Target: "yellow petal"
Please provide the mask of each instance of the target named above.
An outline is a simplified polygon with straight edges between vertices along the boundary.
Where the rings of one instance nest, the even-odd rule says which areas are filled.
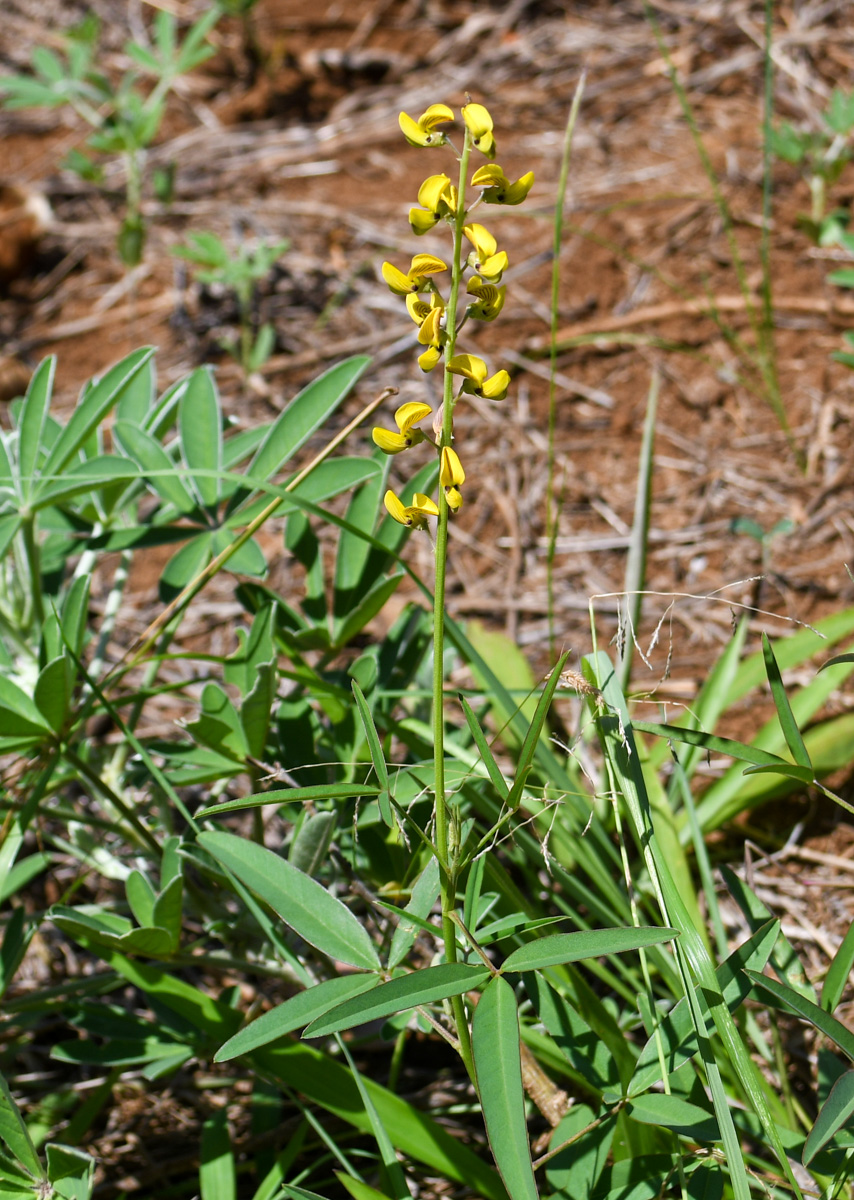
[[[496,151],[496,144],[493,134],[490,132],[485,134],[481,137],[472,139],[475,147],[488,158],[494,158]]]
[[[485,164],[476,170],[472,177],[471,183],[473,187],[506,188],[510,186],[509,181],[500,166],[496,164]]]
[[[463,505],[463,496],[457,487],[453,486],[445,488],[445,496],[448,506],[452,512],[458,512]]]
[[[432,140],[431,135],[426,131],[411,117],[405,112],[399,113],[399,125],[402,132],[407,141],[412,145],[422,147],[430,145]]]
[[[394,418],[401,434],[405,436],[413,425],[422,420],[432,412],[431,406],[423,402],[407,402],[400,406],[395,413]]]
[[[437,505],[429,496],[419,493],[415,493],[413,499],[412,508],[425,515],[435,516],[439,516],[439,510]]]
[[[419,118],[418,123],[424,130],[432,130],[441,124],[451,122],[455,119],[453,110],[449,106],[440,103],[436,103],[429,106]]]
[[[443,446],[441,452],[440,483],[444,488],[455,487],[465,482],[465,473],[460,460],[455,450],[449,446]]]
[[[436,256],[428,253],[416,254],[412,259],[409,275],[411,279],[418,277],[425,277],[443,272],[448,269],[446,264]]]
[[[444,312],[444,308],[436,307],[431,309],[421,326],[418,335],[418,342],[423,345],[427,345],[438,346],[440,339],[440,322]]]
[[[432,371],[441,359],[441,350],[435,346],[431,346],[421,354],[417,359],[420,369],[426,373]]]
[[[518,205],[526,198],[534,183],[535,177],[533,172],[528,172],[508,188],[505,196],[504,203],[512,205]]]
[[[372,431],[372,438],[375,444],[386,454],[396,454],[408,448],[409,444],[408,439],[401,434],[376,427]]]
[[[480,272],[487,280],[497,282],[500,278],[504,270],[506,270],[509,264],[509,260],[506,252],[502,251],[489,257],[479,259],[479,268]]]
[[[478,384],[482,383],[486,378],[488,371],[486,364],[481,358],[468,354],[463,354],[452,357],[447,364],[447,369],[452,373],[463,376]]]
[[[406,297],[406,304],[407,310],[413,321],[420,326],[429,314],[432,306],[416,294],[412,293]]]
[[[405,274],[389,262],[384,262],[381,269],[382,277],[393,293],[400,295],[407,295],[418,290],[416,284]]]
[[[435,227],[438,222],[439,218],[435,213],[414,207],[409,209],[409,222],[414,233],[418,236],[425,234]]]
[[[493,130],[493,121],[489,112],[484,106],[476,103],[470,103],[463,107],[461,111],[464,121],[475,142]]]
[[[412,517],[407,513],[407,509],[393,491],[389,490],[385,492],[384,503],[386,509],[393,518],[400,523],[407,526],[412,524]]]
[[[464,227],[464,233],[473,246],[479,259],[486,259],[494,255],[497,249],[497,242],[494,236],[482,225],[476,223]]]
[[[506,370],[501,370],[481,384],[481,395],[488,399],[497,401],[502,400],[506,397],[507,392],[510,382],[510,376]]]
[[[440,203],[444,197],[445,193],[449,191],[451,184],[450,178],[445,174],[437,174],[429,177],[423,182],[418,191],[418,203],[433,212],[438,213]]]

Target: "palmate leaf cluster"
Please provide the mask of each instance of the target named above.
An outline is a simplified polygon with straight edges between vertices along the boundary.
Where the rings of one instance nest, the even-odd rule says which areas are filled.
[[[95,1165],[85,1151],[111,1103],[111,1084],[91,1104],[76,1080],[130,1078],[149,1090],[180,1085],[206,1106],[198,1081],[221,1069],[253,1081],[245,1119],[285,1121],[288,1136],[247,1162],[221,1109],[209,1110],[199,1140],[198,1186],[207,1197],[236,1195],[237,1172],[255,1197],[331,1195],[403,1197],[430,1176],[485,1197],[633,1197],[798,1194],[797,1159],[828,1194],[845,1194],[852,1144],[854,1040],[837,1013],[854,956],[854,938],[845,938],[819,992],[809,981],[780,923],[745,881],[724,868],[723,878],[744,930],[727,939],[703,837],[737,815],[806,784],[827,792],[820,780],[850,759],[851,715],[816,721],[829,694],[854,667],[851,611],[745,657],[746,624],[740,625],[689,714],[666,725],[637,720],[620,690],[618,670],[602,650],[584,660],[584,677],[564,675],[564,662],[521,693],[519,656],[447,619],[454,663],[468,666],[479,687],[449,700],[444,769],[457,837],[456,963],[442,962],[436,908],[443,864],[432,841],[429,610],[416,602],[401,604],[380,638],[369,632],[407,573],[427,599],[430,592],[400,556],[409,531],[381,512],[389,459],[348,454],[323,461],[290,491],[289,483],[368,364],[361,356],[335,366],[295,396],[276,419],[250,431],[231,426],[206,367],[158,393],[152,352],[141,349],[88,385],[68,418],[53,413],[54,363],[43,363],[0,440],[0,544],[4,582],[0,612],[0,749],[5,757],[5,837],[0,848],[0,980],[7,1042],[0,1059],[0,1196],[90,1196]],[[246,541],[229,561],[241,610],[225,653],[215,656],[173,640],[184,610],[132,673],[108,647],[124,638],[123,586],[134,556],[152,545],[170,546],[159,586],[170,601],[273,500],[285,522],[279,552],[301,578],[299,603],[266,579],[271,537]],[[394,1082],[416,1042],[450,1036],[443,1010],[456,997],[468,1005],[475,1071],[460,1119],[480,1131],[471,1145]],[[807,1022],[825,1038],[809,1103],[792,1099],[773,1055],[777,1013]],[[83,968],[22,990],[18,982],[35,938],[66,939]],[[749,744],[716,733],[727,712],[758,686],[767,686],[776,714]],[[550,736],[565,684],[581,689],[585,771]],[[19,1051],[49,1046],[58,1082],[48,1099],[26,1080]],[[841,645],[829,668],[788,696],[781,673]],[[173,690],[187,716],[169,737],[146,718]],[[48,875],[75,881],[48,907],[30,903]],[[734,764],[695,798],[702,765],[709,753]],[[235,977],[268,999],[249,1013]],[[554,1129],[531,1101],[545,1085]],[[547,1081],[532,1089],[532,1061]]]

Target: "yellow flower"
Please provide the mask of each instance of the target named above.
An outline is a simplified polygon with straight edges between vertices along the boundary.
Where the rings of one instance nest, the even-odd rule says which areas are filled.
[[[492,321],[497,317],[504,305],[506,294],[506,286],[498,287],[483,280],[478,276],[474,276],[468,281],[467,292],[477,298],[474,302],[468,305],[468,314],[471,318],[487,321]]]
[[[396,454],[426,439],[421,430],[412,427],[423,419],[433,411],[428,404],[421,402],[407,402],[398,408],[393,416],[400,432],[396,433],[376,426],[372,432],[373,442],[386,454]]]
[[[524,201],[534,183],[534,172],[528,172],[511,185],[500,166],[489,163],[479,168],[472,177],[472,186],[483,188],[482,198],[486,203],[516,205]]]
[[[405,274],[389,262],[384,262],[381,269],[382,277],[393,293],[406,296],[426,290],[430,286],[429,277],[447,270],[447,265],[433,254],[417,254],[412,258],[409,272]]]
[[[416,121],[403,111],[399,115],[399,125],[407,141],[412,145],[422,147],[434,147],[447,143],[447,136],[436,127],[454,120],[454,112],[445,104],[432,104]]]
[[[434,227],[443,217],[453,214],[456,209],[457,191],[446,174],[429,176],[421,186],[418,193],[418,201],[422,208],[411,208],[409,214],[410,225],[416,235],[422,235]]]
[[[466,393],[480,396],[492,400],[504,400],[511,380],[507,370],[501,370],[487,379],[488,369],[484,360],[476,356],[467,354],[453,356],[448,362],[447,368],[450,372],[464,377],[466,381],[461,389]]]
[[[474,146],[488,158],[493,158],[495,154],[495,140],[493,134],[493,122],[491,116],[486,108],[480,104],[470,103],[461,109],[463,119],[471,135]]]
[[[419,528],[425,528],[427,523],[427,517],[439,515],[438,507],[430,497],[420,493],[414,493],[412,506],[405,506],[394,492],[389,490],[385,493],[384,500],[385,507],[393,519],[404,525]]]
[[[455,512],[462,508],[463,498],[459,488],[466,478],[464,469],[456,452],[452,447],[444,446],[441,451],[440,464],[440,484],[443,488],[448,506]]]
[[[468,257],[467,262],[470,266],[491,283],[497,283],[509,262],[506,252],[498,252],[496,238],[481,224],[472,224],[464,227],[464,233],[474,248]]]
[[[441,349],[437,346],[430,346],[417,359],[420,368],[426,373],[432,371],[441,359]]]

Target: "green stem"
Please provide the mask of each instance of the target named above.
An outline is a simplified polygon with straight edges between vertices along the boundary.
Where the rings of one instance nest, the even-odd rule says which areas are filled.
[[[448,807],[445,792],[444,750],[444,622],[449,510],[444,493],[440,487],[438,500],[439,512],[435,552],[433,678],[434,790],[434,819],[436,843],[440,864],[447,863],[449,869],[440,868],[440,881],[443,943],[447,962],[451,963],[457,960],[456,931],[451,914],[455,910],[459,844],[458,824]],[[457,206],[453,228],[454,236],[450,293],[446,313],[445,369],[443,399],[443,421],[439,448],[451,445],[453,433],[454,378],[446,364],[454,356],[457,331],[456,326],[458,299],[463,278],[462,249],[466,216],[465,207],[466,178],[471,148],[471,138],[467,128],[460,161]],[[462,1058],[470,1077],[475,1079],[468,1021],[462,997],[455,997],[450,1001]]]
[[[93,770],[85,760],[77,755],[70,747],[66,747],[64,752],[66,760],[117,810],[136,833],[143,844],[159,859],[161,852],[161,847],[152,833],[147,829],[133,809]]]

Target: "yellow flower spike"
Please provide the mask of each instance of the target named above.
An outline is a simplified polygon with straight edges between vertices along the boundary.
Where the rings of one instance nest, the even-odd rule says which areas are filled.
[[[504,305],[506,296],[506,285],[499,288],[492,284],[487,282],[475,275],[466,286],[468,294],[475,296],[476,300],[467,307],[468,315],[474,319],[492,321],[497,317]]]
[[[417,339],[420,344],[438,347],[440,343],[441,333],[441,321],[444,314],[444,307],[437,306],[432,308],[421,325]]]
[[[465,482],[465,472],[456,451],[451,446],[443,446],[441,450],[440,467],[440,484],[443,488],[456,487]]]
[[[440,218],[437,214],[420,208],[413,207],[409,211],[409,222],[413,232],[417,236],[422,236],[434,228],[438,222]]]
[[[493,123],[492,118],[485,106],[475,103],[469,103],[461,109],[463,119],[471,135],[474,146],[489,159],[493,158],[495,154],[495,140],[493,134]]]
[[[432,412],[431,407],[423,402],[408,402],[398,408],[394,416],[399,431],[398,433],[377,427],[372,430],[372,440],[385,454],[396,454],[426,439],[424,433],[412,427]]]
[[[410,316],[415,323],[421,326],[431,310],[431,304],[424,300],[417,294],[411,293],[406,296],[406,306]]]
[[[509,264],[508,256],[505,251],[498,252],[496,239],[485,227],[479,224],[464,226],[464,233],[473,246],[473,251],[468,255],[467,263],[491,283],[497,283]]]
[[[422,147],[435,147],[447,143],[447,136],[436,127],[454,120],[454,112],[445,104],[432,104],[416,121],[403,111],[399,115],[399,125],[404,136],[411,145]]]
[[[435,255],[424,253],[413,256],[411,263],[409,277],[413,281],[427,278],[432,275],[439,274],[447,270],[447,265]]]
[[[398,295],[408,295],[419,290],[417,283],[389,262],[383,262],[381,270],[382,277],[392,292]]]
[[[471,243],[478,258],[486,259],[494,256],[497,250],[497,242],[494,236],[481,224],[474,223],[464,227],[463,233]]]
[[[486,164],[478,169],[471,178],[472,186],[483,188],[482,198],[486,203],[497,204],[518,205],[524,201],[534,184],[534,172],[528,172],[518,180],[511,184],[498,164]]]
[[[439,347],[435,346],[431,346],[419,356],[417,360],[420,368],[426,373],[432,371],[441,359],[441,351]]]
[[[418,192],[418,203],[425,208],[437,213],[440,211],[440,206],[443,201],[450,207],[449,202],[452,194],[455,190],[452,186],[450,178],[445,173],[429,176],[421,185]]]
[[[426,527],[427,516],[439,516],[438,507],[431,498],[423,494],[414,493],[412,506],[405,506],[394,492],[388,490],[384,497],[384,505],[393,519],[406,526],[421,528]]]

